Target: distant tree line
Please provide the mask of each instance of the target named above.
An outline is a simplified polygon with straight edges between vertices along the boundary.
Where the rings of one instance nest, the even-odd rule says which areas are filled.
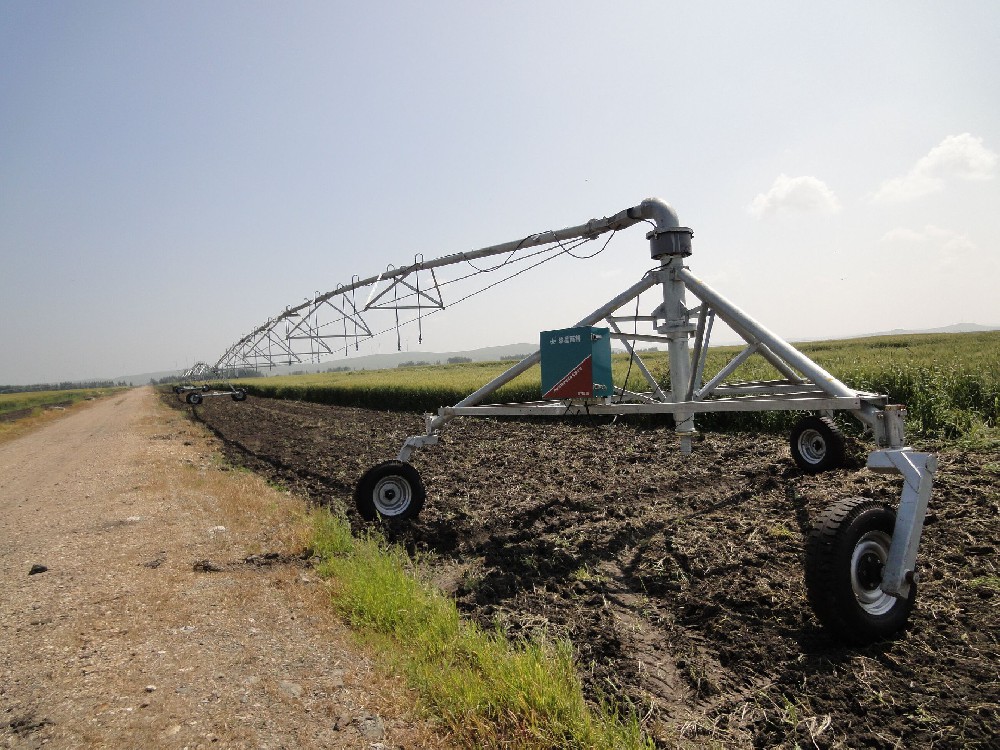
[[[184,379],[179,375],[170,375],[157,379],[151,378],[149,382],[150,385],[158,385],[174,383],[180,382]]]
[[[103,388],[128,387],[129,383],[123,381],[117,382],[110,380],[93,380],[91,381],[66,381],[55,384],[51,383],[24,385],[0,385],[0,394],[20,393],[29,392]]]
[[[209,380],[228,379],[243,379],[260,377],[264,377],[263,373],[255,369],[245,368],[228,372],[224,375],[215,376],[208,378]],[[192,379],[186,378],[181,374],[173,374],[158,379],[150,378],[149,385],[161,385],[187,382]]]

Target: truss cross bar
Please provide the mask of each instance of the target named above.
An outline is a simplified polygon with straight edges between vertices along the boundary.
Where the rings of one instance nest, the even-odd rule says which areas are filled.
[[[704,387],[694,394],[697,400],[702,400],[707,396],[727,377],[731,374],[751,356],[758,350],[758,345],[752,344],[744,349],[716,374]]]
[[[672,340],[664,335],[648,334],[642,334],[622,333],[620,332],[611,334],[612,339],[623,341],[640,341],[654,343],[668,344]]]
[[[709,309],[707,305],[702,304],[699,310],[699,317],[696,330],[696,335],[692,358],[695,364],[686,395],[686,400],[693,400],[695,390],[701,386],[705,366],[707,358],[708,348],[715,316],[714,312]]]
[[[442,293],[432,269],[430,269],[433,283],[433,288],[438,293],[436,298],[426,291],[419,289],[419,278],[415,276],[416,286],[406,281],[407,276],[402,276],[395,279],[383,290],[375,295],[376,288],[372,289],[372,294],[361,311],[372,309],[420,309],[427,307],[438,309],[444,309]],[[407,287],[416,297],[416,304],[403,305],[394,300],[392,304],[387,303],[377,304],[386,294],[399,286]],[[427,300],[428,304],[424,305],[419,304],[421,299]],[[410,296],[406,295],[403,299]]]
[[[722,384],[713,389],[713,394],[718,397],[727,397],[735,395],[755,395],[759,394],[792,396],[796,394],[809,394],[817,396],[825,396],[824,392],[811,384],[795,383],[788,381],[766,381],[757,383],[750,382],[745,383]]]
[[[659,275],[651,272],[606,304],[578,322],[575,327],[589,326],[599,322],[648,289],[660,283]],[[485,398],[539,362],[541,357],[540,351],[536,351],[458,403],[457,408],[472,407],[482,403]],[[407,461],[415,448],[429,443],[432,439],[436,441],[434,433],[454,418],[455,414],[440,410],[438,415],[429,421],[427,427],[427,435],[409,437],[401,449],[398,457],[400,461]]]
[[[646,366],[643,360],[636,352],[628,336],[622,333],[613,317],[607,317],[606,321],[616,333],[621,335],[613,337],[622,341],[625,346],[653,391],[654,391],[659,399],[665,399],[666,397],[655,379]],[[627,382],[622,385],[627,387]]]
[[[618,322],[656,322],[657,318],[654,316],[628,315],[630,316],[609,316],[606,320]]]
[[[271,353],[270,348],[273,345],[281,350],[281,357],[295,358],[298,363],[302,361],[299,355],[294,352],[292,348],[287,345],[284,340],[279,337],[274,335],[273,329],[267,331],[267,335],[263,336],[252,342],[248,341],[244,347],[244,357],[249,355],[270,362],[276,357]],[[261,347],[265,342],[268,347],[266,351]]]
[[[716,292],[696,277],[687,268],[682,268],[678,273],[690,291],[714,309],[718,316],[751,344],[762,344],[774,355],[781,358],[787,365],[794,368],[832,397],[850,397],[854,395],[853,391],[827,371],[792,347],[787,343]]]
[[[662,402],[662,394],[657,394],[658,398],[655,398],[645,393],[639,393],[627,390],[619,387],[615,387],[615,393],[624,399],[626,397],[634,401],[651,404]]]
[[[306,332],[300,335],[293,335],[302,323],[290,330],[288,334],[283,337],[287,340],[295,340],[352,338],[360,336],[369,337],[373,335],[364,319],[358,314],[352,314],[342,309],[338,306],[330,302],[325,303],[331,307],[339,313],[342,317],[322,325],[306,326]],[[321,328],[341,322],[345,323],[345,333],[320,333]],[[346,331],[346,322],[351,322],[355,327],[355,332]]]
[[[792,398],[786,396],[769,398],[749,396],[744,397],[690,402],[659,402],[651,403],[553,402],[521,404],[475,405],[447,407],[441,407],[435,420],[447,420],[457,416],[557,416],[583,414],[608,415],[690,414],[728,412],[853,410],[860,408],[860,398],[832,397],[823,395]]]

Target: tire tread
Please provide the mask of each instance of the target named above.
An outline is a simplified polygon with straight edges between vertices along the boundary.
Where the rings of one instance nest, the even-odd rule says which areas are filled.
[[[359,514],[367,521],[373,521],[379,519],[398,521],[415,518],[423,508],[426,496],[426,491],[418,472],[410,463],[397,460],[390,460],[378,464],[367,471],[359,480],[355,488],[354,499]],[[413,491],[413,499],[404,512],[390,518],[382,516],[377,510],[373,497],[374,488],[380,479],[393,474],[400,474],[409,482]]]
[[[850,592],[850,601],[845,601],[844,583],[842,577],[846,550],[840,548],[846,543],[841,537],[842,530],[848,529],[859,517],[872,511],[892,511],[884,502],[868,498],[853,497],[840,500],[825,509],[818,517],[807,538],[806,547],[805,579],[808,601],[820,622],[839,639],[852,644],[863,645],[883,638],[902,627],[909,615],[916,592],[914,585],[908,598],[892,609],[891,616],[876,620],[865,616]]]
[[[829,417],[810,415],[801,419],[793,428],[790,438],[790,446],[793,459],[800,469],[807,473],[818,473],[842,467],[846,464],[846,438],[834,420]],[[827,454],[822,461],[814,464],[807,461],[799,454],[797,443],[800,431],[810,426],[821,431],[826,431]]]

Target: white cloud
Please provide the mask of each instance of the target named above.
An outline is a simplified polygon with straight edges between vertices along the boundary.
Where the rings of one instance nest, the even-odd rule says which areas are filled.
[[[935,253],[941,261],[950,264],[975,259],[979,256],[978,247],[966,234],[932,225],[927,225],[919,230],[899,227],[885,233],[882,238],[883,244],[891,245],[899,251],[915,253],[919,251],[921,261],[926,260],[928,253]]]
[[[871,198],[872,202],[900,202],[918,198],[941,191],[949,180],[988,180],[994,177],[998,161],[998,155],[983,145],[983,140],[966,133],[955,136],[949,136],[918,160],[906,175],[886,180]]]
[[[776,179],[768,192],[758,194],[753,200],[748,208],[749,213],[757,218],[772,214],[818,212],[828,214],[837,213],[840,209],[840,204],[835,194],[823,181],[811,176],[790,177],[781,173]]]
[[[882,243],[903,243],[918,244],[926,241],[926,234],[912,229],[902,227],[898,227],[885,233],[882,238]],[[926,228],[931,230],[931,227]]]

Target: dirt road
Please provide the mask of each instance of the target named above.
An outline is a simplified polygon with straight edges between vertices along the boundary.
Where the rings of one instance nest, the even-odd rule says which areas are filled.
[[[219,462],[208,433],[160,403],[151,389],[143,388],[88,405],[34,432],[0,446],[0,747],[150,747],[348,748],[444,747],[431,728],[404,715],[407,697],[393,679],[376,674],[368,660],[349,646],[345,631],[326,610],[324,585],[289,552],[302,545],[302,527],[288,520],[302,515],[302,502],[246,472],[231,471]]]

